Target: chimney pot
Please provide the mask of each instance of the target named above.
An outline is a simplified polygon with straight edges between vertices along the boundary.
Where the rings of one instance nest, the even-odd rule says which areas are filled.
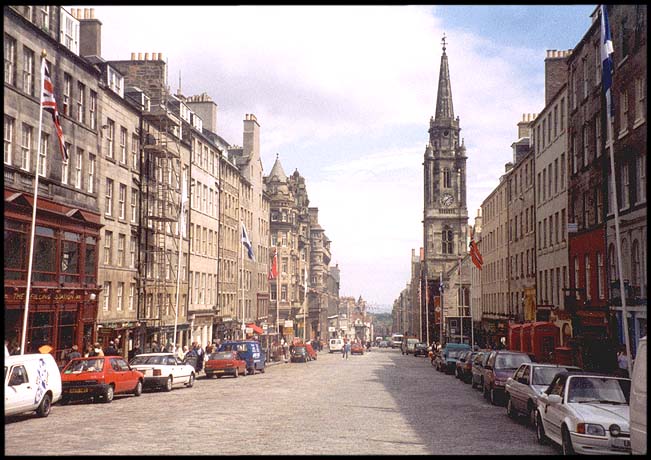
[[[144,58],[146,61],[149,60],[149,53],[147,52],[145,52],[145,58]]]
[[[94,8],[90,8],[90,19],[94,19],[95,17]]]
[[[83,18],[86,19],[88,19],[89,15],[89,11],[88,8],[84,8],[83,14]]]
[[[131,52],[131,59],[132,61],[135,60],[136,54],[135,52]]]
[[[142,54],[140,51],[138,54],[138,60],[142,60]]]
[[[76,10],[75,8],[71,8],[71,15],[74,17],[76,17]]]
[[[158,54],[158,58],[159,60],[163,60],[163,56],[162,53],[159,52]]]

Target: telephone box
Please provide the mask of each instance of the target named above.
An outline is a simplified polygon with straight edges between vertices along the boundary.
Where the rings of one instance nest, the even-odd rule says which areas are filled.
[[[552,362],[554,352],[560,345],[560,330],[557,326],[550,322],[536,322],[531,324],[531,344],[533,348],[531,351],[535,356],[537,362]]]
[[[527,353],[533,353],[532,346],[532,327],[533,323],[526,323],[522,325],[521,340],[522,345],[520,351]]]
[[[522,324],[510,323],[508,333],[508,350],[519,351],[521,350],[521,336]]]

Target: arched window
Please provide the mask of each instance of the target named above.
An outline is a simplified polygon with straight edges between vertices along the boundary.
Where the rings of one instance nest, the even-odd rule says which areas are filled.
[[[618,274],[616,254],[615,245],[611,244],[609,247],[608,253],[609,279],[611,283],[612,283],[618,280]]]
[[[442,237],[442,254],[452,254],[454,247],[454,238],[453,231],[447,226],[443,228]]]
[[[451,188],[452,186],[451,173],[449,168],[444,168],[443,171],[443,187],[446,188]]]
[[[629,266],[627,263],[630,259],[629,245],[627,240],[623,238],[621,246],[622,270],[623,271],[622,276],[625,281],[630,281],[630,273]]]

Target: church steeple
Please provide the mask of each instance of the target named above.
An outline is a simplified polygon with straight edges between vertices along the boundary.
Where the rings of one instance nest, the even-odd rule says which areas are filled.
[[[454,119],[454,113],[448,64],[448,60],[446,52],[446,38],[444,33],[442,43],[443,53],[441,59],[436,107],[435,118],[436,121],[440,121],[444,119]]]

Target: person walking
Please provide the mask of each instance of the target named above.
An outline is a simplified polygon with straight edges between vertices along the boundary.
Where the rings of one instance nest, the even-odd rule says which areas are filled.
[[[106,350],[105,353],[106,356],[117,356],[120,354],[115,346],[113,339],[112,341],[109,341],[109,345]]]

